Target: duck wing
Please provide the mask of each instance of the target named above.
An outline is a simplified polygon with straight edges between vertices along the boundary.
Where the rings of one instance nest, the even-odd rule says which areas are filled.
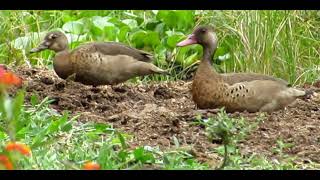
[[[221,74],[221,76],[226,83],[230,85],[232,85],[236,83],[244,82],[248,82],[258,80],[268,80],[275,81],[286,86],[291,86],[288,82],[282,79],[273,77],[271,76],[255,73],[223,73],[225,74]]]
[[[287,106],[292,103],[298,98],[305,96],[307,93],[306,91],[297,89],[296,88],[288,87],[283,83],[272,80],[255,80],[253,81],[236,83],[232,85],[227,87],[226,106],[230,111],[242,111],[246,110],[249,112],[255,112],[259,111],[270,112],[285,108]]]
[[[91,53],[98,52],[105,55],[126,55],[132,57],[138,61],[149,62],[153,61],[153,55],[150,53],[131,47],[121,43],[115,42],[95,42],[91,43],[88,43],[78,47],[80,48],[85,46],[88,47],[92,47],[88,49]]]

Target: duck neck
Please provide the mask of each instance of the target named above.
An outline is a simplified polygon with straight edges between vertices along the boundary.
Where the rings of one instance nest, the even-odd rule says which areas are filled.
[[[212,62],[211,62],[213,57],[216,50],[216,46],[203,46],[204,49],[203,56],[202,60],[199,67],[200,71],[205,72],[206,72],[207,76],[209,74],[211,74],[211,77],[217,79],[221,79],[220,74],[219,75],[213,67],[212,69]]]
[[[210,66],[212,62],[211,62],[215,52],[215,48],[211,48],[207,46],[203,46],[204,52],[202,61],[206,61],[205,62],[210,64]]]
[[[54,57],[53,63],[54,69],[57,74],[60,78],[65,79],[72,74],[73,74],[73,68],[71,63],[70,62],[70,52],[68,48],[65,49],[61,51],[56,52],[55,59]]]

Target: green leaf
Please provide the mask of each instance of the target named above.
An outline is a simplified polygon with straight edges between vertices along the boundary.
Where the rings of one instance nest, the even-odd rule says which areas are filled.
[[[138,31],[133,34],[132,33],[131,39],[132,43],[136,46],[134,47],[141,48],[144,46],[144,38],[146,37],[147,33],[146,31],[141,30],[139,31]]]
[[[107,26],[105,27],[104,28],[104,33],[106,37],[106,40],[112,41],[116,40],[116,37],[118,33],[118,28],[114,26]]]
[[[184,66],[187,67],[191,65],[197,61],[198,60],[197,56],[198,58],[198,53],[196,53],[192,54],[192,55],[187,57],[184,62]]]
[[[121,21],[132,29],[136,28],[138,25],[137,21],[133,19],[125,19]]]
[[[160,23],[162,22],[155,20],[150,20],[152,21],[148,21],[145,26],[146,30],[153,30],[151,31],[155,30],[156,26]]]
[[[130,154],[126,151],[124,150],[122,150],[118,153],[118,157],[122,160],[120,161],[125,162],[127,158],[129,155]]]
[[[127,147],[125,140],[121,133],[117,132],[118,137],[120,141],[122,148],[122,149],[126,149]]]
[[[63,132],[67,132],[71,130],[72,128],[72,124],[69,122],[70,123],[66,123],[61,129]]]
[[[60,129],[61,128],[67,123],[68,115],[67,113],[64,113],[62,117],[55,121],[52,121],[47,129],[48,130],[46,134],[51,134],[59,131]]]
[[[141,160],[144,154],[144,149],[142,147],[138,147],[140,148],[135,149],[133,153],[136,160],[139,160],[137,161]]]
[[[16,138],[17,140],[25,138],[28,133],[29,129],[25,127],[22,128],[18,131],[16,133]]]
[[[119,32],[117,37],[120,42],[125,42],[127,41],[127,37],[129,33],[130,29],[128,26],[124,26],[120,28]]]
[[[171,11],[161,11],[157,13],[157,19],[163,21],[168,27],[172,29],[173,28],[181,29],[185,30],[190,28],[194,26],[194,11],[186,10],[179,10],[174,11],[170,10]]]
[[[68,40],[72,46],[73,43],[83,42],[82,41],[86,40],[87,34],[80,35],[78,34],[65,33],[66,37],[67,35]]]
[[[165,24],[164,23],[161,23],[157,24],[154,30],[154,31],[160,33],[158,34],[163,35],[165,31],[166,27],[165,29]]]
[[[34,107],[38,104],[39,104],[39,99],[38,95],[34,94],[32,94],[30,98],[31,105]]]
[[[80,34],[84,34],[85,32],[85,30],[83,22],[77,21],[71,21],[66,23],[65,23],[62,28],[65,32],[69,32],[70,33],[79,35]]]
[[[0,132],[0,140],[3,141],[8,137],[7,134],[1,131]]]
[[[29,47],[30,47],[30,38],[25,36],[26,37],[19,37],[12,42],[13,47],[16,49],[23,49]]]
[[[135,149],[133,153],[136,160],[142,162],[140,163],[144,163],[148,162],[149,163],[153,163],[155,160],[154,156],[150,153],[145,151],[144,148],[140,147],[137,149]]]
[[[107,21],[111,18],[109,17],[104,17],[96,16],[92,18],[93,25],[103,31],[105,27],[114,27],[114,24]]]
[[[40,146],[45,143],[47,138],[46,135],[46,130],[43,130],[37,134],[36,137],[33,138],[31,148],[35,148]]]
[[[99,132],[104,133],[110,132],[110,130],[111,126],[107,124],[101,123],[95,123],[94,126],[95,130]]]
[[[200,56],[201,51],[201,47],[199,46],[187,46],[185,47],[179,48],[179,49],[176,60],[177,63],[186,66],[184,67],[188,66],[197,60],[196,56],[197,57]]]
[[[185,37],[183,33],[179,32],[173,32],[169,31],[171,32],[166,32],[166,35],[167,33],[169,37],[167,39],[167,44],[171,49],[172,47],[172,49],[176,47],[177,43],[183,39]]]
[[[97,40],[100,41],[100,39],[103,34],[103,30],[102,30],[99,28],[95,26],[92,26],[90,29],[90,31],[92,35],[91,38],[92,36],[93,40]]]
[[[168,155],[164,155],[163,158],[163,162],[165,165],[169,165],[170,163],[170,161],[168,157],[166,156]]]
[[[11,42],[10,44],[16,49],[22,50],[29,49],[31,48],[32,44],[32,42],[39,43],[44,37],[46,33],[47,32],[42,32],[38,33],[34,32],[31,32],[22,37],[19,37],[12,41]]]
[[[23,110],[24,96],[24,91],[20,90],[17,94],[15,98],[14,97],[13,106],[13,118],[16,120],[18,120],[21,113],[22,108]]]
[[[153,48],[154,48],[159,45],[160,45],[160,40],[159,33],[152,31],[148,31],[146,37],[144,39],[144,44],[145,46],[149,46]]]

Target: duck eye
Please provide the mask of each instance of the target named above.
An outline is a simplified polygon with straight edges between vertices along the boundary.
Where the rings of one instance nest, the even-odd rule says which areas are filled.
[[[51,39],[56,39],[58,36],[54,34],[52,34],[50,38]]]
[[[201,32],[204,33],[206,32],[206,29],[202,29]]]

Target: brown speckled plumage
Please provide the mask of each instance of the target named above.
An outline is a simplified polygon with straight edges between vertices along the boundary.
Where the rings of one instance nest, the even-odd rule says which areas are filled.
[[[283,80],[269,76],[247,73],[219,74],[212,68],[211,63],[212,56],[213,56],[217,46],[217,38],[214,30],[210,27],[201,26],[195,29],[193,33],[185,40],[179,43],[178,46],[184,46],[192,44],[201,44],[204,50],[203,57],[194,77],[192,87],[192,97],[198,108],[202,109],[217,108],[224,107],[227,112],[243,111],[254,112],[260,111],[269,112],[275,111],[281,109],[294,102],[298,98],[306,95],[306,92],[293,88],[289,87],[287,82]]]
[[[68,49],[68,41],[66,36],[62,32],[54,31],[47,34],[43,42],[38,47],[31,50],[32,53],[48,49],[55,51],[56,53],[53,63],[54,69],[58,76],[63,79],[67,79],[68,77],[73,76],[75,81],[88,85],[109,85],[121,83],[133,77],[154,74],[164,74],[168,73],[152,64],[153,56],[148,53],[125,45],[120,43],[112,42],[92,42],[81,45],[72,51]]]

